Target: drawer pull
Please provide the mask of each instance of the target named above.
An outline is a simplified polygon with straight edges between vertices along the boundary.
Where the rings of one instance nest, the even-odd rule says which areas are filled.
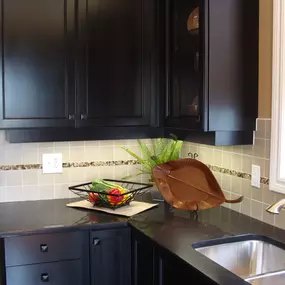
[[[94,238],[93,241],[93,246],[96,246],[100,245],[100,239],[98,238]]]
[[[44,253],[48,252],[48,245],[46,244],[41,244],[40,247],[40,251]]]
[[[41,281],[44,282],[49,282],[49,275],[47,273],[43,273],[42,275],[41,273]]]

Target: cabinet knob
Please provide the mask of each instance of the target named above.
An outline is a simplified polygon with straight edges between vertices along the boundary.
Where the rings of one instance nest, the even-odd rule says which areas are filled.
[[[49,275],[47,273],[43,273],[42,275],[41,273],[41,281],[44,282],[49,282]]]
[[[75,120],[75,115],[74,114],[70,114],[68,117],[69,120]]]
[[[93,246],[96,246],[100,245],[100,239],[98,238],[94,238],[93,241]]]
[[[85,114],[81,114],[80,118],[82,119],[80,120],[86,120],[87,119],[87,115]]]
[[[40,247],[40,251],[44,253],[48,252],[48,245],[46,244],[41,244]]]

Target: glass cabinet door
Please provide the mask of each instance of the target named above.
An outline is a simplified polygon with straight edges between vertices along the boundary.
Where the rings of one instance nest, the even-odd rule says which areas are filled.
[[[169,86],[168,111],[169,121],[177,119],[188,118],[189,128],[195,127],[193,124],[189,123],[189,120],[199,124],[201,110],[200,106],[202,98],[201,97],[201,89],[203,76],[202,71],[201,45],[200,16],[201,11],[200,6],[201,0],[181,0],[179,1],[172,1],[169,14],[170,33],[169,38],[170,47],[169,56]],[[177,122],[173,125],[177,127]],[[187,127],[186,123],[183,127]]]

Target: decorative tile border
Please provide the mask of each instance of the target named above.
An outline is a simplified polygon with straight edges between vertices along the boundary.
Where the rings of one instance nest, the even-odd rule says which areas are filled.
[[[251,174],[246,173],[237,171],[224,168],[216,166],[208,165],[207,165],[211,171],[229,175],[232,176],[239,177],[244,179],[251,180]],[[269,178],[261,177],[260,182],[261,183],[267,185],[269,185]]]
[[[77,162],[63,163],[63,168],[80,168],[91,167],[110,166],[131,165],[137,165],[140,163],[136,160],[127,160],[125,161],[108,161],[88,162]],[[23,170],[31,170],[42,169],[42,164],[24,164],[22,165],[0,165],[0,171]]]
[[[87,162],[75,162],[63,163],[63,168],[79,168],[92,167],[109,166],[132,165],[137,165],[140,163],[136,160],[122,160],[120,161],[109,161]],[[232,176],[239,177],[244,179],[251,180],[251,174],[246,173],[237,171],[216,166],[211,165],[207,165],[211,171],[229,175]],[[24,164],[22,165],[0,165],[0,171],[23,170],[42,169],[42,165],[40,164]],[[269,179],[262,176],[260,181],[262,184],[269,185]]]

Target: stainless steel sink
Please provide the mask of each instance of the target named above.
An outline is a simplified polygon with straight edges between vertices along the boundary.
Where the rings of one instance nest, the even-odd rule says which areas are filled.
[[[273,283],[277,285],[279,280],[284,285],[285,283],[285,252],[283,245],[266,237],[248,235],[248,236],[237,237],[208,241],[192,245],[196,250],[205,256],[244,279],[250,283],[256,285],[261,285]]]

